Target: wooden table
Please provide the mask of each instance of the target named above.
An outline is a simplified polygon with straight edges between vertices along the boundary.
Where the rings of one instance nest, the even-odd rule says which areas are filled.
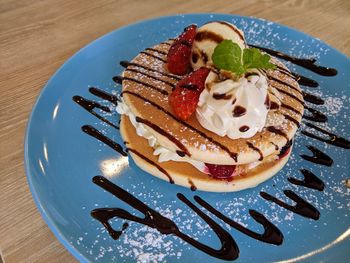
[[[95,39],[119,27],[144,19],[173,14],[204,12],[229,13],[263,18],[290,26],[325,41],[350,57],[350,0],[339,0],[309,1],[305,0],[273,1],[244,0],[226,1],[131,1],[127,0],[77,1],[29,0],[25,1],[9,0],[1,0],[0,5],[0,121],[0,209],[0,246],[3,258],[7,262],[33,261],[46,262],[71,262],[76,261],[56,239],[42,219],[33,201],[28,187],[23,165],[23,138],[28,117],[38,94],[47,81],[63,62],[81,48]]]

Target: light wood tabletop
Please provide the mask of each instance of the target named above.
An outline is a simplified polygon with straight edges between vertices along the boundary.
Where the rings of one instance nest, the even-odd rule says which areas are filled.
[[[318,38],[350,57],[350,0],[338,0],[311,1],[304,0],[274,1],[270,0],[200,1],[146,1],[112,0],[92,1],[78,0],[74,1],[34,0],[19,1],[15,0],[0,0],[0,131],[0,209],[0,246],[3,259],[7,262],[74,262],[75,260],[56,239],[42,219],[30,193],[24,169],[23,153],[24,137],[27,120],[37,96],[50,77],[59,67],[66,60],[81,48],[95,39],[122,26],[145,19],[174,14],[207,12],[236,14],[263,18],[292,27]]]

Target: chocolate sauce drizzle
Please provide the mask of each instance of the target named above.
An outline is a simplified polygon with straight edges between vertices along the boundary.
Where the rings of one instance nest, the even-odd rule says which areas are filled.
[[[118,103],[120,100],[117,96],[110,94],[102,90],[95,87],[90,87],[89,90],[89,92],[96,96],[108,101],[115,105],[118,105]]]
[[[169,95],[168,91],[165,90],[157,87],[148,83],[144,82],[140,80],[128,77],[115,76],[114,78],[113,76],[113,81],[114,81],[118,84],[122,84],[122,82],[126,80],[129,81],[137,83],[150,88],[162,94],[163,95]]]
[[[190,186],[191,191],[196,191],[197,189],[197,188],[191,179],[188,179],[188,182]]]
[[[111,148],[119,153],[124,156],[127,156],[127,153],[123,151],[121,145],[113,141],[109,138],[104,135],[99,131],[97,129],[90,125],[85,125],[81,128],[83,132],[93,137],[109,146]]]
[[[157,59],[163,62],[164,63],[168,62],[163,58],[155,55],[151,53],[145,51],[141,51],[140,53],[146,55]]]
[[[172,135],[150,121],[137,116],[136,119],[136,121],[150,127],[158,133],[164,136],[170,140],[172,142],[179,148],[180,148],[185,155],[190,156],[192,156],[191,155],[186,147],[177,139]]]
[[[259,240],[263,242],[272,244],[277,245],[281,245],[283,241],[283,236],[282,232],[263,215],[255,210],[250,209],[249,212],[250,216],[257,222],[261,224],[264,228],[264,232],[261,234],[253,231],[244,227],[240,224],[234,221],[223,214],[217,210],[208,203],[198,196],[194,196],[195,201],[199,204],[217,217],[237,230],[255,239]]]
[[[328,119],[326,115],[321,112],[306,105],[304,105],[304,108],[312,114],[310,115],[308,115],[304,114],[303,117],[304,119],[316,122],[327,122]]]
[[[323,99],[318,96],[308,93],[303,91],[302,93],[304,100],[313,104],[320,105],[322,105],[326,102]]]
[[[319,87],[319,83],[316,81],[307,77],[300,75],[296,73],[292,72],[292,74],[295,78],[297,82],[301,85],[309,87],[315,87],[313,88]]]
[[[151,78],[158,81],[162,82],[168,85],[173,88],[176,86],[174,84],[170,82],[157,77],[151,75],[136,69],[128,68],[124,71],[128,71],[138,73],[143,75],[149,78]]]
[[[96,117],[102,121],[115,128],[115,129],[119,129],[120,128],[105,118],[94,111],[95,108],[97,108],[109,113],[110,113],[110,109],[108,107],[104,106],[97,102],[90,100],[84,98],[80,96],[74,96],[73,99],[73,101],[80,105],[83,108]]]
[[[280,84],[288,87],[292,89],[301,94],[301,91],[296,87],[291,84],[289,84],[289,83],[274,77],[269,75],[267,75],[268,79],[276,82]]]
[[[213,98],[217,100],[228,100],[232,98],[232,95],[230,94],[226,95],[228,94],[222,93],[224,94],[217,93],[213,93]]]
[[[271,86],[273,87],[279,91],[279,92],[284,94],[292,98],[297,101],[301,104],[304,105],[304,102],[299,98],[293,94],[289,93],[289,92],[284,90],[279,87],[272,85]]]
[[[283,137],[288,141],[289,141],[289,139],[286,133],[282,131],[283,130],[277,128],[274,126],[269,126],[265,128],[267,129],[266,130],[272,133],[278,134],[279,135]]]
[[[159,74],[176,80],[180,80],[181,78],[175,75],[161,71],[145,66],[144,65],[132,62],[125,61],[121,61],[120,64],[122,67],[126,68],[130,66],[132,66],[142,68],[148,71],[155,72]]]
[[[258,147],[254,146],[253,143],[249,142],[246,142],[247,146],[252,149],[256,151],[257,153],[258,151],[259,156],[260,156],[258,160],[261,161],[262,161],[264,157],[261,151]]]
[[[284,194],[289,198],[296,202],[296,205],[293,206],[286,203],[269,194],[265,192],[260,192],[261,197],[268,201],[269,201],[273,202],[282,207],[286,209],[302,216],[316,220],[318,220],[320,215],[319,211],[316,208],[292,191],[290,190],[284,190]]]
[[[309,132],[306,130],[302,130],[301,133],[307,136],[318,140],[326,143],[332,145],[346,149],[350,149],[350,141],[331,132],[323,129],[311,123],[307,122],[304,123],[307,127],[312,128],[319,132],[320,132],[325,135],[329,136],[329,138],[323,138],[313,133]]]
[[[300,125],[299,121],[289,115],[285,114],[282,115],[288,120],[292,122],[293,122],[299,129]]]
[[[310,145],[308,145],[307,148],[312,152],[313,156],[304,155],[300,155],[302,158],[310,162],[327,166],[331,166],[333,163],[333,162],[332,158],[315,147]]]
[[[312,59],[299,58],[288,55],[283,53],[279,51],[272,50],[267,48],[254,45],[248,45],[262,50],[267,53],[271,55],[291,62],[295,64],[305,68],[320,75],[325,76],[333,76],[337,75],[337,70],[333,68],[326,67],[320,66],[315,64],[316,60],[316,59],[312,58]]]
[[[218,237],[221,243],[221,248],[219,249],[212,248],[202,243],[183,233],[173,221],[165,217],[142,202],[134,196],[108,180],[101,176],[96,176],[92,179],[94,183],[112,194],[120,200],[142,213],[145,217],[134,216],[124,209],[118,208],[101,208],[95,209],[91,212],[91,216],[102,223],[106,228],[111,236],[118,237],[120,236],[119,231],[115,231],[110,225],[109,220],[115,217],[128,220],[139,223],[158,230],[162,234],[168,235],[173,234],[189,244],[210,255],[225,260],[233,260],[237,258],[239,254],[239,249],[236,243],[230,234],[212,219],[203,212],[183,195],[178,192],[177,197],[190,208],[209,225]]]
[[[299,115],[301,115],[301,112],[300,112],[291,106],[283,103],[281,105],[282,108],[285,108]]]
[[[152,48],[146,48],[145,50],[151,51],[159,53],[163,55],[167,55],[167,52],[160,50]]]
[[[291,177],[288,178],[288,181],[293,184],[297,185],[302,186],[320,191],[323,191],[325,186],[322,180],[319,179],[315,174],[310,171],[305,169],[301,169],[300,172],[303,174],[304,178],[303,180],[299,180],[295,178]]]
[[[163,168],[155,162],[150,159],[142,154],[136,150],[131,148],[127,148],[126,150],[133,153],[145,161],[154,166],[168,178],[169,182],[169,183],[174,184],[174,182],[172,178],[168,172]]]

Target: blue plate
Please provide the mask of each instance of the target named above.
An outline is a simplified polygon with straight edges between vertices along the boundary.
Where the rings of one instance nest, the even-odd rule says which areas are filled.
[[[136,212],[110,194],[91,182],[94,175],[103,175],[125,189],[150,206],[176,222],[182,231],[211,246],[219,247],[218,238],[201,219],[176,197],[176,193],[182,193],[191,200],[195,194],[200,196],[232,219],[256,231],[261,231],[261,227],[248,214],[249,209],[254,209],[262,213],[284,233],[284,243],[280,246],[270,245],[251,238],[229,227],[211,215],[218,222],[231,233],[241,250],[237,262],[269,262],[273,261],[294,262],[299,260],[307,262],[344,262],[348,259],[350,243],[349,239],[350,231],[350,190],[344,186],[344,180],[350,177],[350,151],[323,143],[298,134],[290,162],[274,178],[255,188],[235,193],[217,193],[193,192],[188,189],[167,183],[141,171],[132,160],[120,155],[107,146],[82,132],[81,127],[86,124],[92,125],[117,142],[122,143],[119,131],[103,123],[74,102],[71,98],[75,95],[97,100],[87,89],[92,86],[111,92],[119,92],[121,88],[112,81],[112,77],[121,73],[123,69],[118,62],[122,60],[130,60],[145,48],[176,36],[190,23],[202,24],[211,20],[225,20],[233,23],[243,30],[249,43],[267,47],[300,57],[316,57],[318,64],[336,68],[339,74],[334,77],[323,77],[297,66],[288,64],[294,71],[317,80],[320,84],[320,89],[304,88],[323,97],[326,103],[318,109],[328,114],[329,121],[322,126],[348,138],[350,127],[350,62],[348,58],[319,40],[287,27],[261,19],[219,14],[192,14],[158,18],[123,27],[100,38],[82,49],[65,63],[53,76],[41,93],[33,109],[28,125],[25,142],[25,162],[29,185],[36,203],[44,219],[56,236],[73,255],[81,261],[122,262],[174,262],[180,260],[184,262],[216,262],[221,260],[211,257],[173,236],[162,235],[157,231],[136,223],[131,223],[119,240],[112,240],[101,224],[90,216],[91,210],[100,207],[121,207]],[[321,213],[320,219],[315,221],[293,213],[261,198],[259,192],[264,191],[291,203],[283,194],[283,189],[291,189],[315,206]],[[312,171],[325,182],[327,188],[322,192],[289,183],[287,177],[292,176],[300,178],[299,168],[306,168]],[[300,154],[309,154],[306,146],[312,144],[332,157],[336,163],[330,167],[313,164],[300,158]],[[119,117],[116,113],[104,115],[114,123],[118,123]],[[120,228],[124,221],[112,220],[112,227]]]

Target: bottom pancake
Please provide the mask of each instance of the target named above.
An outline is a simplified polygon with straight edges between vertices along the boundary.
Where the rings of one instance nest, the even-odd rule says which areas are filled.
[[[143,170],[159,178],[175,183],[175,184],[198,190],[213,192],[232,192],[254,187],[275,175],[288,161],[291,151],[284,157],[280,159],[262,163],[255,168],[251,169],[248,173],[233,177],[230,181],[215,179],[209,175],[198,170],[189,163],[172,161],[162,162],[158,162],[158,156],[153,155],[154,148],[150,147],[146,139],[137,135],[134,127],[127,116],[123,115],[121,117],[120,130],[121,134],[131,156],[137,165]]]

